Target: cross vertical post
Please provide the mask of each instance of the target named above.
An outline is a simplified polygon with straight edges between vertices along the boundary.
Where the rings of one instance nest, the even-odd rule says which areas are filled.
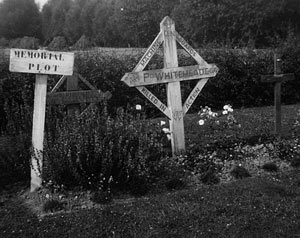
[[[43,151],[44,133],[45,117],[46,103],[47,85],[47,81],[48,75],[43,75],[37,74],[36,77],[35,87],[34,100],[33,124],[32,131],[32,147],[33,149],[31,161],[32,165],[31,166],[31,180],[30,191],[32,192],[36,190],[37,188],[41,187],[42,183],[41,173],[43,160]]]
[[[77,91],[78,89],[78,77],[76,69],[74,67],[73,75],[67,77],[66,85],[67,87],[67,91]],[[79,115],[79,105],[73,104],[71,104],[67,106],[67,109],[68,115]]]
[[[275,82],[274,93],[275,112],[275,134],[281,136],[281,87],[282,81],[278,81],[280,82]],[[274,70],[275,76],[278,75],[282,74],[281,66],[282,62],[281,57],[279,54],[274,54]]]
[[[171,111],[171,119],[169,120],[171,135],[171,140],[172,150],[173,154],[178,154],[185,150],[185,146],[184,127],[182,102],[181,95],[181,91],[180,82],[168,82],[166,88],[167,86],[167,98],[168,106]],[[173,20],[169,17],[165,17],[160,25],[161,31],[163,33],[164,41],[164,68],[173,68],[178,67],[177,47],[176,44],[175,24]],[[169,77],[172,78],[172,73]]]

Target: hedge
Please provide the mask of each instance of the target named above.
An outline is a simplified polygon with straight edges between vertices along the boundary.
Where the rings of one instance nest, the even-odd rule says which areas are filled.
[[[239,50],[225,49],[211,49],[200,50],[200,55],[209,63],[214,63],[218,66],[220,70],[216,77],[210,79],[191,108],[189,112],[195,112],[199,110],[200,106],[209,106],[215,109],[219,109],[225,104],[231,104],[234,108],[273,105],[273,85],[260,82],[260,75],[265,74],[273,74],[273,50],[257,50],[247,49]],[[137,89],[129,87],[120,81],[124,74],[133,70],[138,61],[142,56],[142,52],[132,55],[116,53],[109,54],[94,50],[96,51],[76,52],[76,58],[75,63],[81,75],[89,81],[95,86],[103,91],[109,90],[113,95],[108,104],[109,112],[113,113],[120,107],[130,107],[140,103],[149,117],[162,116],[160,112],[139,93]],[[22,130],[22,122],[16,124],[17,118],[13,115],[18,111],[24,110],[23,105],[32,109],[33,103],[34,75],[14,73],[8,72],[9,64],[6,59],[0,62],[0,123],[3,131],[4,125],[12,126],[8,123],[11,119],[15,121],[13,130]],[[285,104],[292,104],[300,101],[300,95],[298,91],[300,84],[299,80],[300,70],[298,66],[300,63],[300,46],[289,46],[282,47],[283,58],[283,72],[295,73],[295,80],[284,83],[282,89],[282,102]],[[166,89],[164,85],[155,85],[148,88],[166,104]],[[156,54],[145,69],[163,68],[163,63],[162,54]],[[182,82],[182,93],[184,101],[196,83],[195,79],[194,81]],[[179,65],[192,65],[197,63],[185,54],[179,53]],[[51,76],[48,84],[49,88],[54,86],[59,77],[55,76]]]

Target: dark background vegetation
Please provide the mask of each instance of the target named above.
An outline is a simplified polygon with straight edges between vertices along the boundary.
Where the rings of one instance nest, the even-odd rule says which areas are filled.
[[[299,35],[300,17],[300,6],[298,0],[272,0],[268,1],[256,0],[168,0],[161,1],[151,0],[49,0],[40,10],[33,0],[3,0],[0,4],[0,46],[15,46],[17,38],[32,37],[39,41],[40,45],[47,46],[57,37],[63,37],[67,46],[72,46],[83,36],[87,37],[93,45],[104,47],[147,47],[159,31],[159,24],[163,17],[168,15],[175,20],[178,32],[196,48],[208,45],[237,47],[248,46],[259,48],[274,47],[293,35]]]

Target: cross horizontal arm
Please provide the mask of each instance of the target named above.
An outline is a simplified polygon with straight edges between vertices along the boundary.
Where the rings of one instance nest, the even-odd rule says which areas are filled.
[[[261,81],[265,83],[280,82],[290,81],[295,79],[295,77],[293,73],[289,73],[289,74],[267,75],[262,75],[261,77]]]
[[[126,73],[122,79],[128,86],[133,87],[145,85],[150,85],[162,83],[167,83],[183,81],[191,80],[196,79],[207,78],[216,76],[218,71],[218,67],[213,64],[207,64],[206,66],[202,66],[198,65],[181,67],[171,68],[167,68],[163,69],[146,71]]]
[[[104,93],[100,90],[82,90],[80,91],[70,91],[62,92],[48,93],[47,95],[47,99],[46,101],[48,105],[67,104],[88,103],[93,103],[98,102],[109,99],[111,97],[111,93],[110,92],[106,92]]]

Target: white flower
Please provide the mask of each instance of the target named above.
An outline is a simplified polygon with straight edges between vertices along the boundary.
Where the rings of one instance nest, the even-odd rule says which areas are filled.
[[[227,110],[231,107],[228,105],[224,105],[223,108],[225,110]]]
[[[170,133],[170,130],[167,128],[162,128],[162,131],[165,133]]]
[[[167,139],[170,140],[171,140],[171,135],[169,134],[167,134]]]
[[[166,124],[166,122],[165,121],[161,121],[160,124],[162,126]]]
[[[230,109],[229,107],[227,111],[229,112],[233,112],[233,110],[230,106]]]
[[[220,125],[220,121],[216,121],[214,122],[218,125]]]
[[[224,115],[228,114],[228,112],[229,111],[225,110],[221,113]]]
[[[48,194],[47,193],[45,197],[48,199],[50,198],[50,195]]]
[[[136,106],[136,110],[141,110],[142,109],[141,105],[137,104]]]
[[[201,118],[198,122],[198,123],[200,126],[204,125],[205,121],[202,119]]]

